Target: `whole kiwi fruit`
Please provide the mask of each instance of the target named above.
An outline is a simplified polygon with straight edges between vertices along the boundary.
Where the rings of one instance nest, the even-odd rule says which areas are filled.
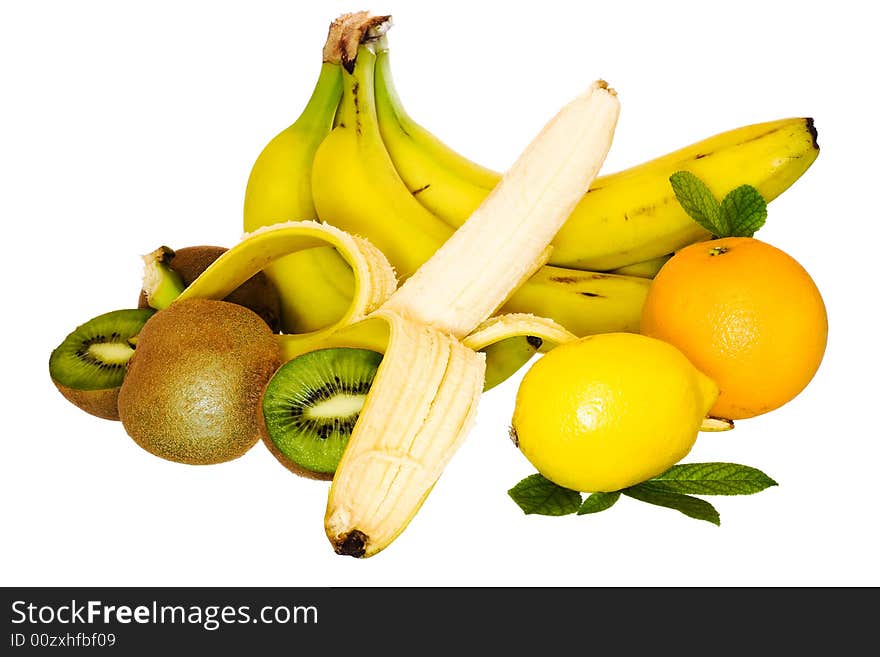
[[[258,409],[263,388],[282,360],[277,339],[264,321],[252,310],[231,302],[200,299],[190,299],[175,302],[154,314],[142,328],[118,396],[119,415],[126,432],[144,449],[161,458],[186,464],[213,464],[231,460],[241,456],[259,440]]]
[[[223,300],[249,308],[261,317],[275,333],[281,331],[281,317],[280,298],[272,281],[262,272],[258,272],[228,295]],[[188,286],[214,261],[227,251],[226,247],[207,245],[200,245],[173,249],[164,246],[160,248],[163,260],[166,265],[179,274],[184,285]],[[138,308],[149,308],[146,292],[142,288],[138,303]]]

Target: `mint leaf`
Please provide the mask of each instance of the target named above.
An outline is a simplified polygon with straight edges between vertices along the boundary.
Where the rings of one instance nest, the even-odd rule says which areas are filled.
[[[720,525],[720,517],[716,509],[706,501],[687,495],[655,489],[642,483],[622,490],[623,494],[635,499],[652,504],[676,510],[690,517],[710,522],[716,525]]]
[[[767,204],[763,197],[758,190],[750,185],[743,185],[729,192],[720,204],[720,213],[723,221],[727,227],[726,236],[745,237],[752,237],[756,231],[764,225],[767,215]]]
[[[678,202],[690,217],[701,226],[715,235],[722,236],[726,235],[728,227],[724,222],[718,201],[703,181],[693,174],[687,171],[679,171],[671,175],[669,179]]]
[[[614,505],[620,497],[620,491],[613,492],[599,492],[590,494],[584,501],[576,513],[580,515],[595,513],[606,510]]]
[[[676,464],[665,472],[643,483],[643,485],[654,490],[686,494],[721,495],[744,495],[753,494],[779,484],[760,470],[744,465],[720,462]]]
[[[508,491],[509,495],[526,514],[535,514],[553,516],[569,515],[576,512],[581,505],[582,498],[579,492],[559,486],[539,474],[535,474],[525,478]]]

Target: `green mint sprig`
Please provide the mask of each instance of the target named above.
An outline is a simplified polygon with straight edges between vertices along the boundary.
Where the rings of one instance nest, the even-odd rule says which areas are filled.
[[[767,203],[758,190],[750,185],[743,185],[729,192],[720,203],[701,179],[687,171],[678,171],[670,176],[669,180],[679,204],[694,221],[717,237],[752,237],[765,223],[767,216]]]
[[[539,474],[530,475],[509,490],[508,494],[526,514],[558,516],[573,514],[583,515],[600,512],[611,508],[622,495],[651,504],[676,510],[690,517],[720,525],[720,516],[712,504],[692,495],[750,495],[779,484],[759,470],[745,465],[720,462],[677,464],[656,477],[619,491],[590,493],[584,500],[581,493],[558,485]]]

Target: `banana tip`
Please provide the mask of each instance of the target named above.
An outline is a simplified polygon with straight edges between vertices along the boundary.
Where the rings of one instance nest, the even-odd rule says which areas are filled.
[[[606,91],[613,96],[617,96],[616,90],[609,86],[608,82],[603,79],[599,79],[593,83],[593,87],[597,89],[601,89]]]
[[[338,538],[334,543],[334,549],[337,554],[351,557],[360,558],[364,556],[366,552],[366,545],[368,541],[368,536],[359,530],[356,529]]]
[[[818,133],[815,127],[814,123],[814,119],[811,117],[807,117],[805,120],[806,127],[812,139],[812,144],[814,148],[818,151],[819,150],[818,137]]]

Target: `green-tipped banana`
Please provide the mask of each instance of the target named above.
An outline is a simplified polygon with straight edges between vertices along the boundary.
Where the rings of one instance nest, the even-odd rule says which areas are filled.
[[[325,61],[321,67],[317,83],[303,112],[295,122],[277,135],[264,147],[254,164],[249,176],[245,194],[244,206],[245,230],[253,230],[261,226],[287,221],[295,221],[314,218],[315,211],[311,195],[310,179],[308,173],[314,153],[323,139],[330,131],[341,95],[341,73],[337,62]]]
[[[729,130],[669,154],[620,172],[598,177],[555,238],[549,264],[587,270],[606,271],[659,258],[693,242],[709,238],[709,234],[689,218],[677,202],[667,178],[677,170],[689,170],[704,180],[719,198],[738,185],[753,184],[769,202],[788,188],[806,171],[818,155],[815,126],[810,118],[790,118]],[[376,73],[376,106],[380,131],[394,166],[407,187],[424,206],[450,226],[459,227],[500,179],[500,174],[493,174],[440,143],[436,137],[413,121],[404,109],[394,87],[387,48],[378,54]]]
[[[401,181],[386,150],[377,126],[373,94],[374,53],[362,45],[357,54],[353,72],[343,71],[343,93],[335,127],[319,146],[312,164],[312,195],[318,216],[323,220],[351,233],[365,236],[384,253],[395,268],[400,279],[405,280],[447,240],[454,230],[421,206]]]
[[[393,163],[407,187],[422,205],[449,225],[457,228],[479,206],[500,178],[500,174],[478,165],[447,146],[435,136],[413,120],[406,112],[396,92],[391,75],[389,54],[386,47],[377,52],[375,76],[375,97],[377,117],[381,135]]]

